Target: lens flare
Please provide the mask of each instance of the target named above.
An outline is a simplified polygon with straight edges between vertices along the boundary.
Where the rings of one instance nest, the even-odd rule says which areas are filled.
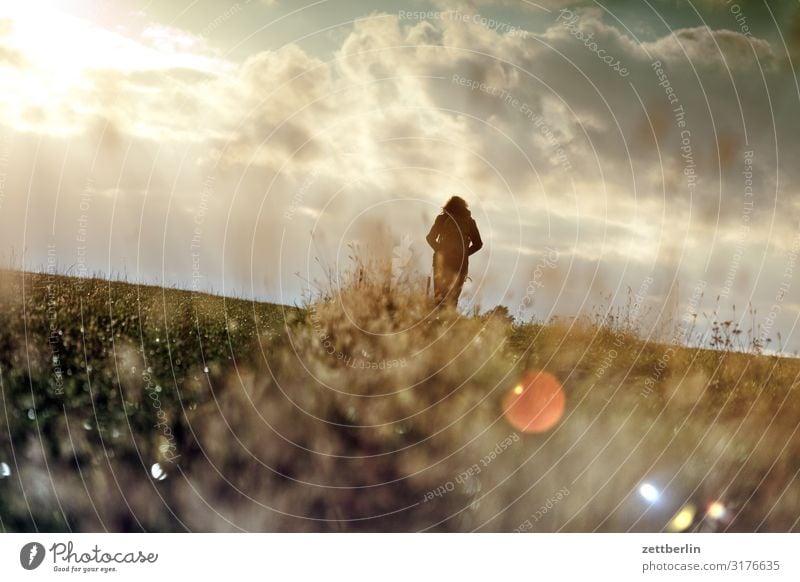
[[[644,483],[640,486],[639,491],[640,495],[647,501],[651,503],[655,502],[659,499],[660,495],[659,491],[652,484],[648,483]]]
[[[667,531],[675,533],[684,531],[693,524],[696,513],[696,507],[692,504],[687,504],[680,510],[676,514],[672,519],[667,526]]]
[[[565,395],[559,381],[552,375],[546,372],[538,370],[531,370],[525,374],[521,382],[509,391],[503,399],[502,406],[505,417],[514,428],[522,432],[535,433],[540,433],[551,429],[559,422],[563,415],[565,407]]]
[[[723,519],[726,514],[726,509],[723,503],[719,501],[714,501],[710,503],[707,509],[707,516],[712,519],[717,520]]]
[[[151,474],[154,479],[158,481],[162,481],[166,479],[167,475],[160,463],[154,463],[151,467]]]

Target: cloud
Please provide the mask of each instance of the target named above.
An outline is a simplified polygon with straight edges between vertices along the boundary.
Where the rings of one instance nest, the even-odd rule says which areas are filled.
[[[503,7],[527,10],[556,9],[583,4],[588,4],[587,0],[434,0],[434,5],[444,8],[463,10],[478,10],[484,7]]]
[[[727,30],[710,31],[706,26],[679,30],[652,43],[645,44],[646,48],[658,55],[662,60],[683,63],[688,61],[696,67],[708,67],[725,66],[735,69],[754,69],[759,65],[768,69],[774,69],[778,64],[776,56],[768,42],[762,39],[748,37],[741,33]]]
[[[654,272],[691,280],[700,276],[725,279],[730,269],[704,274],[705,263],[728,265],[735,254],[745,215],[750,226],[747,249],[763,249],[775,269],[796,225],[788,217],[796,210],[797,158],[798,137],[784,121],[795,106],[792,77],[773,44],[732,31],[686,28],[642,44],[592,10],[580,9],[571,29],[553,13],[541,34],[513,34],[472,21],[445,19],[411,23],[383,13],[359,20],[330,55],[313,55],[296,44],[254,54],[240,63],[224,58],[199,35],[160,25],[145,26],[132,38],[80,23],[63,27],[62,43],[84,34],[87,51],[73,49],[68,61],[54,51],[32,50],[15,34],[0,37],[2,50],[21,51],[27,62],[0,62],[5,91],[0,97],[2,123],[24,136],[66,137],[82,145],[70,155],[58,208],[59,216],[77,219],[87,170],[104,196],[94,196],[92,210],[98,261],[133,262],[140,273],[163,273],[168,282],[193,280],[192,242],[203,195],[201,283],[252,292],[291,302],[320,271],[315,261],[347,261],[347,242],[375,230],[420,241],[445,198],[456,192],[468,197],[488,245],[473,262],[475,291],[488,302],[511,298],[524,287],[539,250],[550,244],[577,262],[559,273],[572,290],[598,288],[597,275],[612,286]],[[58,185],[43,179],[36,192],[42,213],[52,210]],[[753,214],[746,214],[745,152],[753,151]],[[63,143],[56,141],[38,168],[62,168]],[[74,222],[65,221],[60,246],[74,255]],[[414,254],[418,269],[427,269],[429,258],[421,242]],[[628,69],[625,77],[608,65],[608,56]],[[574,312],[580,304],[562,297],[562,309]],[[697,182],[693,188],[686,173],[689,161]],[[660,62],[668,83],[659,77],[653,62]],[[61,62],[70,74],[52,77]],[[135,220],[119,222],[120,210]],[[4,243],[22,234],[9,230]]]

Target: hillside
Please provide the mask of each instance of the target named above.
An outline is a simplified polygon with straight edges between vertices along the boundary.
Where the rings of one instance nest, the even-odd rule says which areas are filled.
[[[3,407],[0,416],[0,524],[5,531],[594,531],[662,531],[682,508],[690,520],[680,529],[699,531],[797,531],[800,512],[800,438],[797,434],[799,361],[771,356],[685,347],[666,340],[644,342],[629,320],[604,318],[512,326],[504,315],[463,317],[453,313],[432,314],[427,300],[412,288],[400,291],[362,283],[297,309],[169,289],[31,273],[1,272],[0,281],[0,373]],[[567,401],[564,416],[552,430],[534,435],[517,432],[503,414],[502,399],[531,370],[544,369],[560,380]],[[652,484],[658,495],[639,494],[642,483]]]

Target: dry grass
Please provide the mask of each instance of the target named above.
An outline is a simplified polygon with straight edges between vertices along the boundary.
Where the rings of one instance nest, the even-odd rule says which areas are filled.
[[[0,516],[4,530],[399,531],[595,531],[660,531],[686,502],[701,509],[690,530],[797,531],[800,512],[797,361],[751,353],[734,345],[706,349],[670,345],[662,328],[659,342],[642,340],[637,321],[623,312],[540,324],[513,325],[500,310],[487,317],[436,310],[424,293],[424,282],[412,277],[397,279],[388,263],[356,263],[354,269],[325,285],[301,307],[290,308],[124,284],[6,273],[0,279],[0,351],[4,410],[0,412],[0,461],[9,463],[12,476],[0,480]],[[528,368],[547,369],[562,381],[568,400],[564,419],[546,435],[517,435],[501,414],[501,398]],[[56,296],[57,350],[66,375],[62,395],[53,380],[47,295]],[[714,498],[726,502],[727,520],[704,519],[702,510]],[[651,506],[636,491],[644,480],[657,484],[663,496]],[[151,395],[155,385],[166,422],[160,429]],[[168,477],[154,480],[150,466],[160,461]],[[142,371],[150,368],[151,388]]]

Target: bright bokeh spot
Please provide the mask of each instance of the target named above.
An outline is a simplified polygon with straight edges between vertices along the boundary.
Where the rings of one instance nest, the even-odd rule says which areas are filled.
[[[161,463],[156,463],[151,466],[151,474],[154,479],[158,481],[162,481],[165,480],[167,475],[160,464]]]
[[[668,531],[676,533],[684,531],[692,525],[696,514],[696,510],[695,506],[691,504],[687,504],[676,514],[667,526]]]
[[[724,518],[726,511],[725,506],[719,501],[715,501],[708,505],[707,514],[711,519],[718,520]]]
[[[565,395],[559,381],[551,374],[537,370],[531,370],[524,376],[523,380],[505,395],[502,404],[504,414],[509,423],[516,429],[522,432],[535,433],[545,432],[555,426],[562,417],[565,409]]]
[[[658,491],[651,483],[645,483],[640,486],[639,491],[640,495],[647,501],[651,503],[655,502],[659,499],[660,495]]]

